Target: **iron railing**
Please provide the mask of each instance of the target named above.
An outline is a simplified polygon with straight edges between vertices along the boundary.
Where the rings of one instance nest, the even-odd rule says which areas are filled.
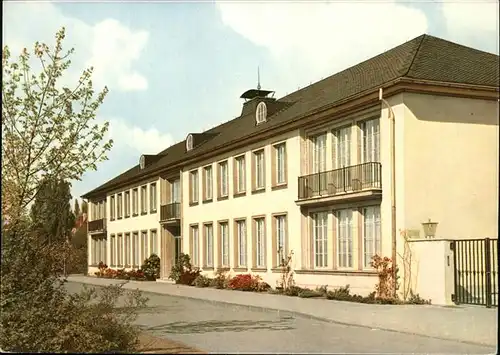
[[[325,196],[332,196],[340,193],[353,192],[368,189],[381,189],[382,185],[381,163],[375,162],[371,162],[323,172],[316,173],[304,176],[298,177],[298,200]]]
[[[451,299],[457,304],[464,304],[483,305],[487,307],[498,306],[497,260],[498,262],[497,250],[498,239],[492,239],[486,238],[484,239],[456,240],[451,243],[451,248],[454,253],[454,293]]]
[[[169,220],[176,219],[180,219],[181,209],[180,203],[179,202],[175,202],[173,203],[168,204],[164,205],[161,205],[160,210],[160,220],[164,221]]]
[[[105,219],[101,219],[90,221],[88,223],[88,231],[91,232],[104,232],[106,229],[106,219],[104,218]]]

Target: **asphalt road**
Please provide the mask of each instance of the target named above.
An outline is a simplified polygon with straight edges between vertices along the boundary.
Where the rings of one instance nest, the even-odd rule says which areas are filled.
[[[148,308],[142,311],[137,321],[144,331],[156,336],[178,341],[209,352],[242,353],[256,352],[303,353],[408,353],[492,354],[497,352],[495,348],[393,332],[376,330],[361,327],[340,325],[271,311],[259,311],[239,306],[223,305],[188,299],[149,293],[145,293],[149,298]],[[82,289],[83,285],[76,283],[67,283],[68,290],[75,292]]]

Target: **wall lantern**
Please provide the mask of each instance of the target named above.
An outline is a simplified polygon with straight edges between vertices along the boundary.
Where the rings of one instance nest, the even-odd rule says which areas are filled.
[[[432,222],[430,218],[429,217],[428,222],[423,222],[422,225],[424,230],[424,234],[426,238],[434,238],[436,234],[436,230],[437,228],[438,222]]]

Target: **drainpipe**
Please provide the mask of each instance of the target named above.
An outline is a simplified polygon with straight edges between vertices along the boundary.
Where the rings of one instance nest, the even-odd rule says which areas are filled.
[[[396,181],[395,166],[395,115],[393,110],[389,103],[383,98],[383,90],[381,87],[379,90],[379,100],[385,105],[388,110],[388,117],[391,122],[390,129],[390,139],[391,167],[391,224],[392,246],[392,253],[393,277],[394,283],[393,294],[394,298],[397,294],[396,270],[397,262],[397,253],[396,246],[397,248],[396,225],[396,201],[395,197],[396,193],[395,185]]]

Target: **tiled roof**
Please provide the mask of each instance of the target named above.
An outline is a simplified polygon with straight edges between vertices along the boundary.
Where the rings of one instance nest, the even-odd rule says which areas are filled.
[[[159,159],[142,169],[137,165],[88,193],[84,197],[98,195],[120,184],[138,179],[154,171],[178,164],[185,160],[219,148],[264,130],[282,125],[293,119],[361,93],[368,90],[374,89],[399,78],[406,78],[497,87],[499,82],[499,56],[464,46],[428,35],[422,35],[376,56],[277,100],[283,103],[284,108],[274,113],[265,124],[255,126],[254,113],[243,115],[207,131],[212,137],[187,153],[185,149],[185,141],[179,142],[159,153]]]

